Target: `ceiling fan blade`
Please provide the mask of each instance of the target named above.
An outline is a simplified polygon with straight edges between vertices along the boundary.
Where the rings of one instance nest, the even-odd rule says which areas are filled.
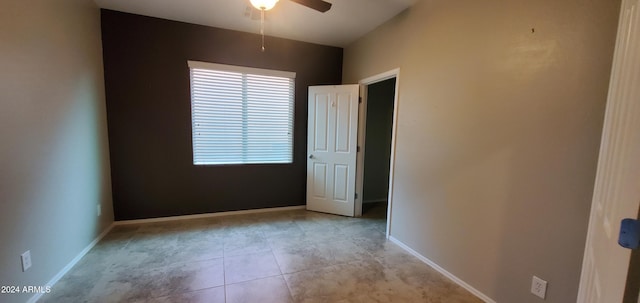
[[[291,0],[291,1],[302,5],[318,11],[323,13],[327,11],[331,8],[332,5],[333,4],[322,0]]]

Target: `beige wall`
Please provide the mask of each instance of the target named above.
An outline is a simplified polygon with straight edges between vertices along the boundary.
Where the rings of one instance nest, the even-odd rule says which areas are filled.
[[[529,293],[532,274],[549,281],[546,303],[575,302],[577,293],[614,43],[619,1],[604,0],[586,1],[462,0],[458,1],[424,0],[345,49],[344,82],[349,83],[395,68],[400,67],[397,142],[391,235],[498,302],[540,302]]]
[[[0,285],[44,285],[99,235],[113,220],[107,142],[99,10],[91,0],[39,0],[35,1],[5,0],[0,2],[0,250]],[[19,255],[27,250],[31,250],[33,267],[26,272],[22,273]],[[0,294],[0,302],[24,302],[31,295],[12,295]],[[102,216],[97,216],[97,204],[102,205]]]

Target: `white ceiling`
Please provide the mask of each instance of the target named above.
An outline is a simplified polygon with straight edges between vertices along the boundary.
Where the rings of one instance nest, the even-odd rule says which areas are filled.
[[[266,12],[265,35],[285,38],[326,45],[344,47],[388,20],[419,0],[325,0],[333,4],[332,8],[326,13],[321,13],[287,0],[280,0],[272,10]],[[258,17],[253,21],[247,8],[250,4],[249,0],[94,0],[102,8],[167,19],[253,33],[259,33],[260,26],[259,11],[254,11]]]

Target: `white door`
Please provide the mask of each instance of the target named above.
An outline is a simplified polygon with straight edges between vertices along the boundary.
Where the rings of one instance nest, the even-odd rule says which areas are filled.
[[[578,298],[578,302],[618,303],[622,301],[630,257],[630,250],[620,247],[617,243],[621,219],[626,218],[633,218],[637,217],[640,200],[640,27],[639,7],[640,0],[623,0],[604,124],[590,219]]]
[[[359,85],[340,85],[338,86],[309,86],[308,113],[307,178],[307,209],[322,212],[348,216],[354,216],[354,203],[356,168]]]

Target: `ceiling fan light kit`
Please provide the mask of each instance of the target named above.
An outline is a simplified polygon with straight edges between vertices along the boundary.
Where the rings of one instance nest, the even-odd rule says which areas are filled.
[[[320,0],[291,0],[291,1],[307,7],[323,13],[327,11],[332,7],[332,3],[326,1]],[[276,4],[280,0],[250,0],[251,4],[258,10],[266,11],[272,9]]]
[[[261,50],[263,52],[265,51],[264,42],[264,16],[265,12],[273,8],[279,0],[250,0],[250,3],[257,9],[261,11],[261,27],[260,31],[262,43]],[[315,10],[323,13],[327,11],[331,8],[332,5],[333,4],[322,0],[291,0],[291,1]]]
[[[251,4],[257,9],[264,11],[272,9],[279,0],[250,0]]]

